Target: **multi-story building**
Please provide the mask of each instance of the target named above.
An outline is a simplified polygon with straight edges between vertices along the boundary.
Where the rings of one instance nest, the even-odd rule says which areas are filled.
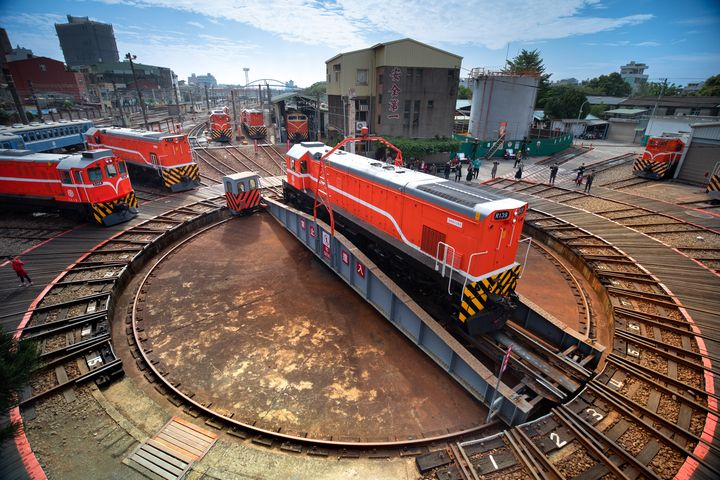
[[[342,135],[353,135],[366,125],[374,134],[424,138],[438,136],[448,136],[452,135],[460,68],[462,57],[410,39],[400,40],[377,44],[369,48],[341,54],[326,61],[329,128]]]
[[[31,96],[30,87],[28,81],[32,82],[33,89],[38,96],[45,98],[51,97],[57,100],[66,99],[72,99],[77,102],[87,101],[88,91],[84,77],[81,73],[68,71],[62,62],[45,57],[34,57],[29,59],[12,61],[6,64],[14,80],[18,94],[23,99]]]
[[[188,76],[188,85],[195,85],[202,86],[206,85],[209,87],[216,87],[218,84],[215,78],[212,74],[208,73],[205,75],[195,75],[193,72],[189,78]]]
[[[90,21],[88,17],[75,17],[68,15],[68,24],[54,24],[57,33],[66,63],[69,67],[84,66],[120,61],[112,25],[98,22]]]
[[[637,92],[641,84],[646,83],[648,79],[648,75],[643,73],[648,67],[648,65],[641,63],[637,63],[632,61],[628,64],[620,67],[620,74],[624,81],[630,85],[633,93]]]

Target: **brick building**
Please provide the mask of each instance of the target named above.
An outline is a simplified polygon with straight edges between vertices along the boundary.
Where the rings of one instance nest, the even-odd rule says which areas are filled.
[[[7,67],[13,77],[19,96],[25,98],[31,95],[28,81],[31,81],[36,94],[44,96],[52,95],[58,98],[72,98],[75,102],[87,101],[88,92],[84,77],[81,73],[68,71],[62,62],[45,57],[35,57],[28,59],[8,62]]]

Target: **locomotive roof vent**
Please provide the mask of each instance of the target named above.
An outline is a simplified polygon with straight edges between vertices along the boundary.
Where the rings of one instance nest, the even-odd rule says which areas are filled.
[[[313,158],[317,160],[321,160],[320,159],[322,156],[322,154],[318,152],[317,152],[313,154]]]
[[[394,167],[390,165],[386,165],[388,166],[384,166],[383,169],[388,170],[394,170]]]
[[[102,158],[109,156],[112,156],[112,151],[109,149],[104,149],[100,150],[83,151],[81,156],[85,159],[90,159],[94,160]]]
[[[323,147],[326,145],[320,142],[301,142],[301,145],[306,148],[312,148]]]
[[[382,163],[380,162],[371,162],[370,165],[374,167],[378,167],[382,166]]]

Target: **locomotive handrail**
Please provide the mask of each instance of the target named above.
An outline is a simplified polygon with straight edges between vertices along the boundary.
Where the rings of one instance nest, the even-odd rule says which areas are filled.
[[[498,244],[496,248],[496,251],[499,251],[501,246],[503,235],[505,229],[502,227],[501,226],[498,242]]]
[[[485,251],[481,252],[477,252],[470,255],[468,262],[467,270],[467,274],[464,279],[463,286],[461,293],[460,303],[463,304],[462,303],[464,299],[464,291],[467,284],[469,274],[470,276],[471,274],[471,265],[473,258],[473,257],[486,254],[488,253],[488,251]]]
[[[454,270],[455,253],[456,254],[455,248],[443,242],[438,242],[436,249],[435,264],[435,270],[438,271],[439,260],[440,246],[443,245],[445,246],[443,260],[443,266],[441,275],[444,279],[445,275],[445,271],[447,264],[447,259],[448,249],[452,249],[452,262],[450,265],[450,272],[448,286],[448,294],[451,294],[451,286]]]
[[[528,237],[524,239],[523,239],[518,242],[518,245],[523,242],[528,241],[528,246],[526,250],[522,266],[522,268],[519,275],[518,274],[518,279],[522,278],[522,276],[524,273],[527,260],[529,254],[529,250],[531,246],[532,242],[532,237]]]
[[[515,229],[517,220],[516,218],[513,218],[512,224],[512,228],[511,233],[509,236],[509,240],[507,245],[509,248],[512,244]]]

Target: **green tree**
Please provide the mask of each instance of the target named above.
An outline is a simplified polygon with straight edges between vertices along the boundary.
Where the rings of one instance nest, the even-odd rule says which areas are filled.
[[[324,80],[320,82],[316,82],[309,87],[304,89],[302,92],[304,94],[315,98],[318,94],[323,95],[327,92],[327,84]]]
[[[720,96],[720,74],[713,76],[709,77],[704,83],[700,90],[699,89],[698,95],[703,96]]]
[[[468,88],[463,85],[459,85],[458,92],[458,99],[465,99],[467,100],[472,99],[472,89]]]
[[[619,73],[614,72],[607,75],[602,75],[587,81],[583,85],[589,93],[603,95],[622,97],[627,96],[631,93],[632,89],[628,83],[624,81]]]
[[[545,74],[545,67],[541,58],[540,53],[537,49],[532,51],[522,49],[520,53],[511,60],[506,60],[506,66],[504,71],[508,73],[519,74],[525,73],[538,75],[539,79],[538,93],[536,99],[536,106],[542,105],[550,87],[549,79],[552,74]]]
[[[15,341],[10,333],[0,329],[0,414],[4,414],[17,405],[19,395],[23,388],[28,385],[34,371],[38,364],[39,352],[36,343],[25,340]],[[14,436],[17,432],[19,425],[10,423],[0,429],[0,444]]]
[[[673,83],[665,85],[661,82],[643,82],[640,86],[637,92],[638,96],[658,96],[662,93],[663,96],[679,96],[683,94],[683,88]]]
[[[543,105],[546,116],[553,119],[566,119],[577,118],[582,106],[582,116],[586,116],[590,109],[589,103],[582,104],[588,100],[585,94],[580,88],[567,85],[554,85],[549,88],[548,93],[544,100]]]

